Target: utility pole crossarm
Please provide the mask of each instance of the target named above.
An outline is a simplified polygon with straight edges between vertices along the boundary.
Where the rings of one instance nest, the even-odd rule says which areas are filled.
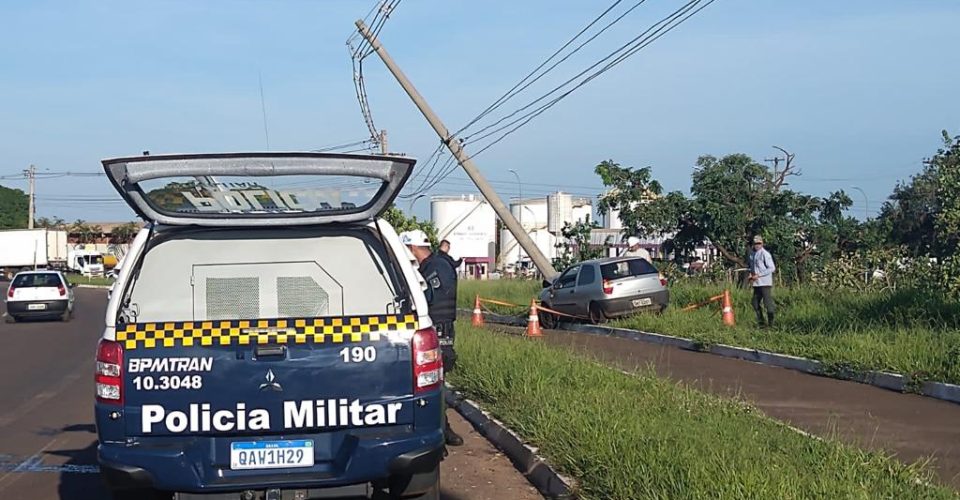
[[[545,278],[551,279],[558,274],[549,260],[540,250],[518,222],[466,153],[459,141],[454,140],[444,124],[389,55],[378,40],[369,30],[361,19],[355,22],[360,34],[365,38],[421,112],[449,150],[489,203],[503,223],[530,257]]]

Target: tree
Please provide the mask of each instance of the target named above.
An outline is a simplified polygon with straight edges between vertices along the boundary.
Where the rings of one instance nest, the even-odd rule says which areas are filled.
[[[140,229],[140,225],[135,222],[129,222],[116,227],[111,231],[110,238],[110,243],[117,244],[123,244],[131,242]]]
[[[96,240],[102,233],[102,227],[98,225],[90,225],[81,219],[77,219],[69,228],[69,232],[77,235],[79,243],[90,243]]]
[[[50,218],[42,217],[35,220],[35,227],[36,227],[54,230],[64,230],[66,226],[65,222],[62,218],[56,217]]]
[[[439,244],[436,227],[431,221],[419,221],[416,216],[408,217],[398,208],[393,204],[383,213],[382,218],[391,224],[398,233],[401,232],[419,229],[425,232],[433,247],[436,248]]]
[[[29,207],[29,196],[20,189],[11,189],[0,185],[0,229],[20,229],[28,227]]]
[[[591,231],[600,226],[588,219],[585,221],[578,221],[573,224],[566,222],[561,231],[563,240],[555,246],[561,250],[560,256],[552,260],[555,268],[562,269],[576,263],[605,256],[605,247],[592,247],[591,242]]]
[[[761,234],[780,263],[780,272],[789,279],[803,279],[808,270],[814,268],[825,258],[829,258],[856,236],[859,227],[854,219],[841,215],[853,202],[841,191],[822,199],[787,189],[789,177],[798,175],[792,154],[778,148],[786,154],[786,162],[782,169],[770,169],[744,154],[733,154],[718,158],[708,155],[698,158],[692,178],[691,197],[675,191],[658,197],[660,185],[650,177],[649,167],[636,170],[607,161],[597,166],[596,171],[610,191],[600,202],[601,211],[617,208],[626,231],[641,234],[672,234],[668,247],[679,256],[705,242],[711,243],[729,263],[738,268],[745,267],[750,237]]]
[[[960,200],[960,136],[951,138],[945,129],[942,133],[944,145],[928,163],[937,174],[939,178],[936,194],[940,202],[940,211],[935,217],[935,225],[939,241],[941,245],[941,254],[945,256],[957,256],[960,252],[958,245],[960,241]]]

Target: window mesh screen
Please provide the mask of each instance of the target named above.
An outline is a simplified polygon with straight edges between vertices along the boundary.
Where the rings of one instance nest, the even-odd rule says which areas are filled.
[[[278,306],[280,317],[309,317],[324,316],[329,314],[329,294],[318,285],[314,279],[308,276],[295,276],[291,277],[277,277]]]
[[[243,319],[256,318],[260,317],[259,288],[259,277],[245,277],[241,278],[206,278],[206,317],[212,320]]]

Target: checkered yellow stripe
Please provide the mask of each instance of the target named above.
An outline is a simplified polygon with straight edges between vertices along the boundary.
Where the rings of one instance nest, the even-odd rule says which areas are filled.
[[[416,315],[390,315],[251,320],[145,323],[129,324],[119,328],[116,334],[117,341],[122,342],[126,349],[148,349],[162,347],[222,346],[264,344],[294,344],[359,342],[365,340],[375,341],[380,339],[381,332],[404,330],[415,330],[417,326]]]

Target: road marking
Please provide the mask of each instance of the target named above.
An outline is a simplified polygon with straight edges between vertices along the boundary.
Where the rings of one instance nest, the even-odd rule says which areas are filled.
[[[44,464],[42,459],[38,453],[22,460],[17,460],[8,455],[0,456],[0,472],[16,473],[31,472],[77,473],[99,473],[99,465],[75,464],[70,464],[50,465]]]
[[[36,463],[29,461],[38,459],[40,455],[64,437],[56,437],[52,439],[29,458],[21,462],[21,466],[25,467],[30,463]],[[19,474],[16,474],[17,468],[7,473],[0,477],[0,489],[4,489],[12,484],[17,480],[23,476]],[[7,480],[12,478],[8,483]]]

